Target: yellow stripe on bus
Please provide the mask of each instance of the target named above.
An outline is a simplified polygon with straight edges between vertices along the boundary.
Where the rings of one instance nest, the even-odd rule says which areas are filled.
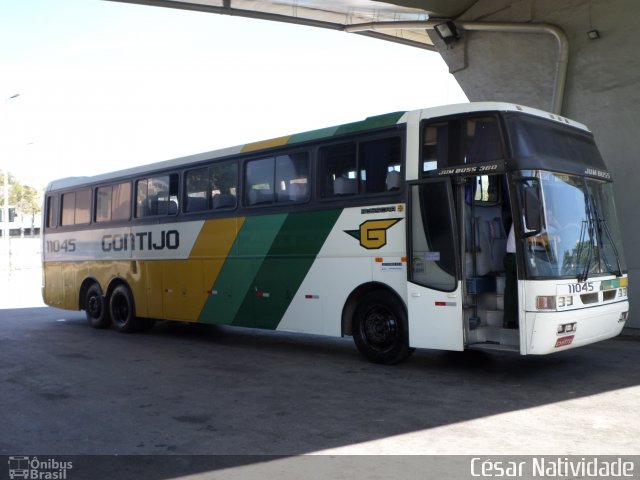
[[[268,140],[251,143],[245,145],[241,148],[241,152],[248,152],[270,148],[285,145],[290,141],[291,135],[289,135]]]

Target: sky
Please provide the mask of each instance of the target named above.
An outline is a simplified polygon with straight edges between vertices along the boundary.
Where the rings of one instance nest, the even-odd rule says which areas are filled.
[[[372,115],[468,101],[437,53],[346,33],[264,21],[97,0],[0,0],[0,170],[7,169],[24,183],[40,187],[55,178],[96,174],[299,132],[360,120]]]

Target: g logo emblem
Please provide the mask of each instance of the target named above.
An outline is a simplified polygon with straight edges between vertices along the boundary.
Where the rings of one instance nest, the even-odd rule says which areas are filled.
[[[361,224],[359,230],[349,230],[344,232],[359,240],[361,246],[367,249],[378,249],[386,245],[387,241],[386,231],[401,220],[401,218],[395,218],[393,219],[369,220]]]

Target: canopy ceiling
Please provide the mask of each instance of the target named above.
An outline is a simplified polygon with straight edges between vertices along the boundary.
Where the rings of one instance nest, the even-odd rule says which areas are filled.
[[[206,12],[285,22],[345,31],[387,40],[425,49],[435,49],[422,23],[431,20],[455,17],[474,4],[476,0],[395,0],[391,2],[384,2],[368,0],[276,0],[266,1],[243,0],[110,0],[120,2]],[[399,28],[388,24],[393,21]]]

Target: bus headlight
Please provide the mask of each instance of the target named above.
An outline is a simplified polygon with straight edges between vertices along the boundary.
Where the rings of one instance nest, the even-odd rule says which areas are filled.
[[[618,321],[619,323],[626,322],[626,321],[628,318],[628,311],[626,311],[621,313]]]
[[[536,299],[536,308],[539,310],[556,310],[556,296],[537,296]]]

